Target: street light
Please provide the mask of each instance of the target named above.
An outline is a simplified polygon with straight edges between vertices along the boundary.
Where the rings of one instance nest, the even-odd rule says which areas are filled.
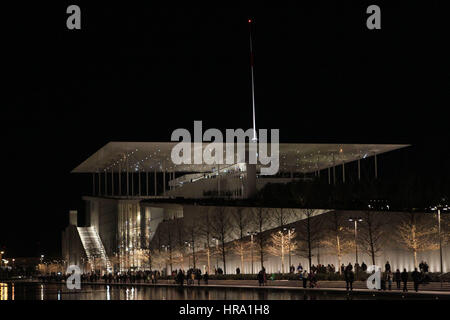
[[[350,222],[354,222],[354,233],[355,249],[355,253],[356,263],[354,263],[359,265],[358,260],[358,254],[357,237],[357,226],[358,222],[362,222],[363,220],[362,218],[358,217],[350,217],[349,220]],[[355,271],[358,272],[358,270]]]
[[[291,232],[292,234],[295,230],[295,228],[288,228],[290,229],[284,228],[284,231],[288,230],[288,249],[289,265],[289,272],[290,274],[291,266]]]
[[[248,235],[250,235],[251,241],[251,274],[254,274],[254,265],[253,248],[253,237],[258,234],[255,232],[247,232]]]
[[[437,211],[438,227],[439,248],[440,256],[440,260],[441,284],[441,288],[443,284],[442,282],[443,266],[442,247],[441,227],[441,210],[444,211],[448,211],[450,210],[448,205],[439,204],[431,208],[431,211]]]
[[[3,259],[3,256],[5,252],[3,251],[1,251],[0,254],[0,266],[1,268],[3,261],[2,263]]]

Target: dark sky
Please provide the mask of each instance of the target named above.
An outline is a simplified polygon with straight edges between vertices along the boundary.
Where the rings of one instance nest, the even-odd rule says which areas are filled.
[[[447,14],[440,1],[394,1],[390,3],[355,1],[300,1],[268,7],[259,5],[234,7],[157,7],[129,1],[116,4],[98,1],[96,5],[73,1],[61,4],[22,4],[2,9],[2,75],[3,81],[2,125],[3,141],[2,164],[3,203],[0,221],[0,244],[11,256],[58,255],[60,245],[60,233],[67,223],[67,211],[72,208],[82,210],[81,195],[90,191],[90,180],[69,174],[70,170],[109,141],[168,141],[173,129],[180,127],[191,129],[195,120],[203,120],[204,128],[249,128],[251,124],[248,28],[247,18],[255,19],[255,57],[257,124],[258,128],[279,128],[282,142],[412,143],[415,147],[399,153],[400,163],[406,160],[411,168],[432,173],[438,178],[448,174],[449,146],[448,112],[450,92],[450,64],[448,44],[450,37]],[[82,7],[82,29],[77,31],[66,30],[66,6],[77,3]],[[366,29],[366,6],[379,3],[382,11],[382,31]]]

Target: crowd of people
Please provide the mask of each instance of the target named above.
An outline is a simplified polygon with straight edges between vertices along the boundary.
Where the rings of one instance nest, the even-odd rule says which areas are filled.
[[[200,269],[196,268],[191,268],[186,271],[180,269],[177,271],[176,269],[174,273],[175,277],[175,282],[181,286],[183,286],[186,279],[186,285],[194,285],[196,280],[197,281],[197,285],[200,285],[202,280],[203,280],[204,284],[208,284],[209,276],[208,272],[205,272],[202,276],[202,273]]]
[[[320,264],[316,265],[312,265],[309,271],[300,264],[295,268],[292,264],[290,267],[290,273],[297,273],[302,284],[303,288],[314,288],[318,286],[318,282],[317,275],[327,273],[341,273],[345,281],[347,291],[352,291],[354,282],[357,277],[359,271],[367,272],[367,266],[363,261],[362,264],[355,263],[354,267],[350,262],[346,267],[343,263],[339,270],[332,264],[324,265]],[[428,282],[430,278],[428,274],[429,266],[424,260],[419,265],[419,271],[416,267],[410,276],[406,268],[401,272],[398,268],[394,273],[388,260],[384,267],[384,272],[381,272],[381,290],[391,290],[394,282],[397,290],[409,291],[407,286],[408,280],[412,280],[416,293],[419,289],[419,284]],[[99,274],[95,272],[81,274],[81,282],[94,282],[103,281],[106,283],[149,283],[156,284],[161,277],[167,275],[157,270],[151,271],[134,271]],[[197,285],[203,284],[208,284],[209,276],[208,272],[202,273],[199,268],[191,268],[186,271],[182,269],[176,269],[172,271],[171,278],[182,287],[186,281],[186,285],[194,285],[197,281]],[[38,278],[43,282],[65,281],[69,275],[65,275],[60,273],[43,275]],[[257,273],[257,279],[259,286],[267,285],[267,279],[275,280],[275,273],[268,276],[264,267]],[[223,274],[222,268],[214,268],[214,272],[217,276]],[[239,266],[236,270],[236,274],[240,274]]]

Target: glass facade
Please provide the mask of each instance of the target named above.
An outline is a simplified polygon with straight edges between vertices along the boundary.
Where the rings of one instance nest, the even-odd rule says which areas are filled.
[[[142,240],[145,236],[145,219],[142,219],[141,214],[141,208],[138,202],[125,202],[119,203],[118,220],[118,233],[119,237],[118,241],[119,251],[119,259],[120,271],[135,270],[143,269],[143,259],[142,255],[143,253]]]

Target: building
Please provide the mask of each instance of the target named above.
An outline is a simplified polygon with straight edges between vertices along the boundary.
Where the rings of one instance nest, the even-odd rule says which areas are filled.
[[[63,233],[63,259],[72,264],[81,265],[84,271],[99,270],[118,271],[157,268],[166,270],[190,267],[196,262],[196,266],[205,269],[223,265],[218,256],[213,258],[212,249],[219,246],[217,234],[206,241],[204,237],[190,238],[187,231],[183,229],[183,236],[177,236],[177,230],[193,224],[199,226],[209,212],[225,211],[231,216],[235,210],[242,210],[247,217],[257,210],[263,210],[268,217],[276,215],[280,210],[291,213],[290,217],[284,224],[284,228],[293,226],[303,221],[305,209],[293,208],[261,208],[252,204],[251,198],[268,183],[285,183],[297,180],[306,180],[325,175],[329,184],[336,183],[337,173],[345,183],[347,163],[357,162],[357,178],[361,178],[360,161],[372,159],[374,179],[378,176],[378,164],[377,155],[405,147],[404,145],[320,144],[279,144],[279,173],[274,176],[260,176],[261,165],[252,165],[244,160],[228,165],[186,164],[174,165],[171,159],[171,151],[176,143],[136,142],[110,142],[96,152],[71,172],[92,175],[92,195],[83,197],[86,203],[86,226],[77,226],[76,212],[70,212],[70,224]],[[412,267],[413,261],[410,253],[387,243],[384,251],[378,254],[377,260],[384,265],[385,260],[390,260],[394,268]],[[250,263],[247,256],[244,267],[241,259],[230,251],[226,261],[227,273],[234,273],[237,266],[243,266],[242,273],[261,268],[254,251]],[[335,254],[323,250],[314,254],[314,264],[338,263]],[[430,263],[431,271],[439,271],[439,253],[435,250],[420,255]],[[280,257],[268,255],[264,265],[269,272],[281,271]],[[332,215],[337,211],[313,208],[314,218]],[[292,264],[307,264],[304,256],[290,252]],[[238,237],[230,231],[222,241],[230,247]],[[338,211],[344,220],[354,216],[362,216],[365,212],[352,212]],[[355,254],[350,252],[342,256],[341,261],[346,263],[355,261]],[[264,225],[264,233],[281,227],[272,221]],[[450,268],[448,246],[444,251],[444,271]],[[254,230],[247,230],[246,239],[253,239]],[[360,261],[369,262],[369,258],[360,251]],[[156,261],[157,251],[160,262]],[[149,250],[153,250],[155,254],[149,254]],[[381,217],[386,213],[377,214]]]

